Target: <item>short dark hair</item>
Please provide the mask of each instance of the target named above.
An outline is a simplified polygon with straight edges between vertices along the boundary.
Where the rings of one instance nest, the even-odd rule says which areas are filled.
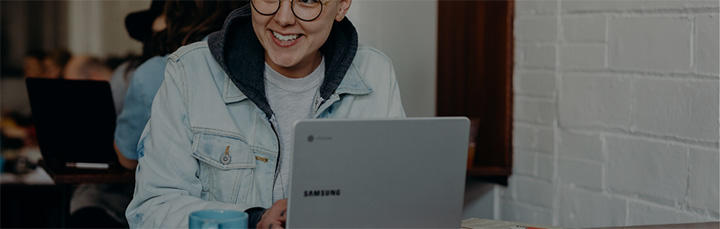
[[[39,60],[43,60],[44,59],[46,55],[45,52],[44,52],[40,50],[31,50],[26,53],[25,57],[34,58]]]

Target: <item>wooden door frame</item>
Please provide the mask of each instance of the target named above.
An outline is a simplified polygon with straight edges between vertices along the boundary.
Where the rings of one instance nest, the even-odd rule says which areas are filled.
[[[490,124],[498,131],[478,134],[488,137],[496,145],[492,153],[483,151],[483,146],[476,146],[475,158],[468,170],[468,175],[487,177],[507,177],[512,173],[513,85],[514,45],[513,27],[514,17],[514,0],[489,0],[485,1],[463,0],[438,0],[438,54],[437,97],[436,115],[442,116],[464,115],[486,125],[490,122],[503,122],[499,124]],[[483,157],[489,155],[496,157],[491,165],[483,162]],[[488,94],[499,95],[501,101],[492,100]],[[498,19],[501,23],[489,22],[489,18]],[[502,136],[492,136],[497,132],[501,132]],[[488,75],[501,75],[502,77],[488,77]],[[501,86],[497,87],[489,87],[490,84]],[[502,33],[487,34],[498,31]],[[502,111],[494,111],[502,107]],[[493,108],[493,112],[485,112]]]

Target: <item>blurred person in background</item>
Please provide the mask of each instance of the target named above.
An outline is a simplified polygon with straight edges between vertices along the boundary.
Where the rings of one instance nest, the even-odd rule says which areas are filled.
[[[151,49],[156,46],[152,44],[152,35],[164,29],[164,16],[161,15],[166,1],[153,0],[149,9],[135,12],[128,14],[125,19],[125,29],[132,38],[142,43],[142,54],[123,62],[110,73],[97,59],[86,57],[73,58],[65,72],[72,79],[88,79],[105,80],[109,77],[115,109],[118,114],[123,110],[123,102],[131,77],[138,66],[151,57],[157,55],[157,49]],[[124,212],[132,196],[134,184],[81,184],[74,190],[70,203],[70,210],[71,216],[67,226],[74,228],[115,228],[128,227]]]
[[[131,38],[142,43],[142,52],[140,56],[132,57],[115,68],[111,77],[110,83],[113,95],[114,103],[118,116],[124,107],[124,103],[127,91],[134,72],[140,65],[152,57],[160,54],[157,42],[153,42],[153,35],[161,31],[165,30],[165,17],[163,13],[165,5],[165,0],[153,0],[149,9],[128,14],[125,19],[125,26],[127,31]]]
[[[107,66],[103,62],[96,58],[88,56],[73,56],[68,62],[64,70],[63,74],[65,79],[72,80],[86,80],[105,81],[109,81],[112,74],[112,70]]]
[[[136,151],[141,134],[149,118],[151,105],[154,97],[163,80],[167,56],[181,46],[202,40],[210,33],[218,30],[222,27],[224,20],[231,11],[243,5],[248,5],[247,1],[192,1],[172,0],[165,3],[164,23],[155,23],[154,28],[165,26],[165,30],[158,32],[153,36],[150,49],[157,54],[138,67],[134,73],[126,96],[123,109],[118,118],[115,134],[115,145],[119,161],[125,167],[132,170],[136,167],[138,158],[144,156]]]
[[[40,51],[32,51],[27,53],[23,60],[23,71],[24,77],[36,78],[43,77],[45,73],[45,70],[43,65],[43,61],[45,57],[45,53]]]
[[[70,52],[66,50],[62,49],[58,49],[52,51],[48,53],[43,60],[43,65],[44,71],[43,78],[58,79],[63,79],[63,72],[66,65],[72,56]]]

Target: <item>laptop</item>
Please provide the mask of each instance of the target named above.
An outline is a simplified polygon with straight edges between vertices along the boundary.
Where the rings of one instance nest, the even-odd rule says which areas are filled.
[[[113,144],[116,115],[110,87],[108,82],[103,81],[27,78],[26,82],[31,108],[32,116],[43,160],[50,173],[55,174],[86,172],[90,173],[106,171],[112,168],[117,168],[118,164]]]
[[[445,118],[415,118],[388,120],[305,120],[296,123],[294,144],[295,150],[292,156],[287,228],[460,228],[465,181],[469,131],[469,119],[462,117]]]

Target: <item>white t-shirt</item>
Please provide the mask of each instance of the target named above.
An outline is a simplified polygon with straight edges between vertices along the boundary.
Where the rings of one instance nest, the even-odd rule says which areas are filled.
[[[277,125],[280,142],[280,153],[279,164],[280,168],[275,181],[273,192],[273,203],[278,200],[288,198],[289,183],[288,182],[289,176],[290,156],[293,152],[293,141],[294,135],[293,125],[295,121],[311,118],[313,101],[318,94],[319,88],[324,78],[325,64],[323,59],[318,67],[311,73],[307,76],[302,78],[289,78],[282,75],[274,70],[266,63],[264,71],[266,94],[269,104],[274,113],[278,126]]]

